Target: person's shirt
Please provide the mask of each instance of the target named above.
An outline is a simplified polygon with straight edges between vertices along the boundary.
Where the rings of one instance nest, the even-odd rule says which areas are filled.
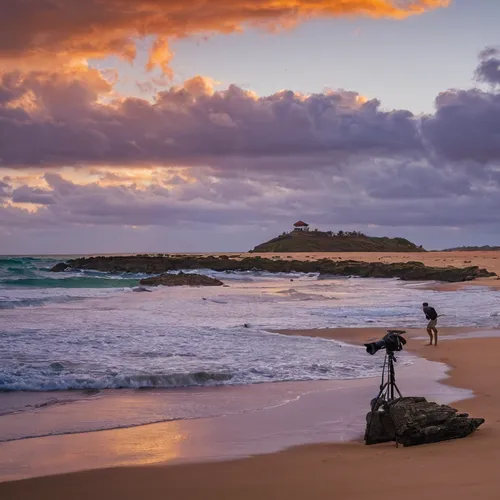
[[[438,316],[436,311],[433,307],[429,306],[427,306],[423,308],[423,311],[425,315],[427,320],[433,320],[437,319]]]

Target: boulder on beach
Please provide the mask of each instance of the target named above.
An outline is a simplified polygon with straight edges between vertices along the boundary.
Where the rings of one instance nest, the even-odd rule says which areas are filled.
[[[220,280],[207,276],[196,274],[188,274],[181,272],[177,274],[160,274],[162,275],[141,279],[139,285],[156,286],[221,286],[224,284]]]
[[[482,418],[470,418],[468,414],[459,412],[450,406],[429,402],[424,397],[403,397],[389,402],[379,400],[374,402],[371,410],[367,415],[367,425],[365,435],[365,441],[367,445],[393,441],[406,446],[413,446],[467,437],[486,421]]]

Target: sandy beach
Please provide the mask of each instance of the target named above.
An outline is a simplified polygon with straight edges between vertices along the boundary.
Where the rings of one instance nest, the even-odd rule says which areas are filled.
[[[496,374],[500,352],[500,338],[446,339],[471,329],[442,329],[443,342],[437,347],[427,347],[421,339],[422,331],[409,331],[408,350],[430,360],[445,363],[452,369],[447,384],[473,390],[476,397],[453,404],[460,410],[487,420],[480,430],[466,439],[412,448],[397,448],[393,445],[366,446],[360,442],[300,446],[276,453],[238,460],[181,465],[127,467],[95,470],[9,482],[0,483],[0,497],[7,499],[54,499],[70,497],[76,499],[109,499],[162,498],[191,499],[205,497],[223,499],[277,498],[332,497],[344,499],[380,499],[403,492],[406,499],[420,499],[424,497],[466,499],[473,495],[482,499],[498,498],[500,483],[497,472],[497,462],[500,457],[500,396],[497,389]],[[282,333],[323,337],[358,342],[380,337],[384,331],[379,329],[323,330],[313,331],[287,331]]]

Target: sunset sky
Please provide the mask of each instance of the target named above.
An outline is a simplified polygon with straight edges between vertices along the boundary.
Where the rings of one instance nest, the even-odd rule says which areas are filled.
[[[500,0],[12,0],[0,2],[0,254],[62,254],[189,251],[243,251],[288,229],[299,218],[321,229],[360,230],[371,235],[403,236],[430,249],[462,245],[500,244]]]

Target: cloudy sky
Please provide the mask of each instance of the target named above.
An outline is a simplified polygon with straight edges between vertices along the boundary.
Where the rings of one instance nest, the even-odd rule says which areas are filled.
[[[467,244],[500,244],[500,1],[494,0],[12,0],[0,3],[0,254],[48,254],[175,251],[243,251],[289,228],[299,218],[321,229],[360,230],[372,235],[404,236],[431,249]]]

